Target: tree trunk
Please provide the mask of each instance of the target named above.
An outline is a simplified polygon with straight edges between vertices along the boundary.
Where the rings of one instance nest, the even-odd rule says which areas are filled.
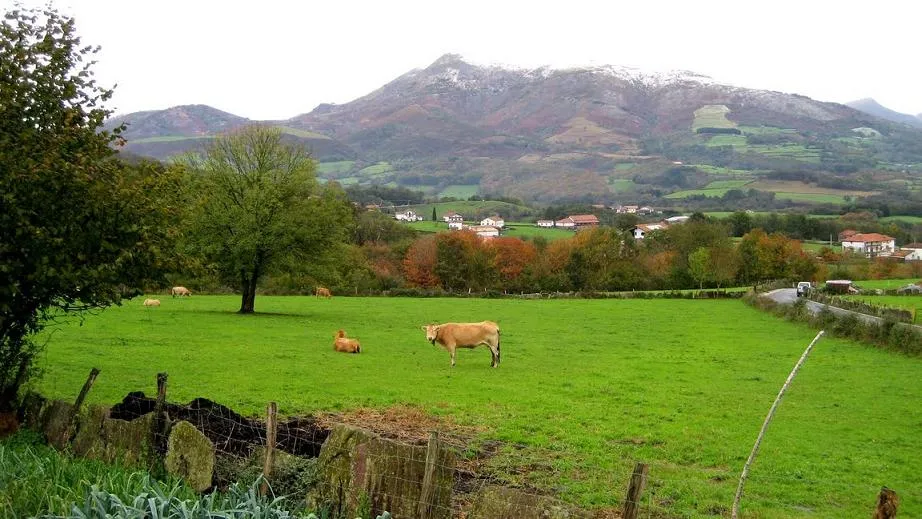
[[[248,276],[246,272],[241,271],[242,291],[242,301],[239,313],[244,314],[255,313],[255,299],[257,282],[260,273],[259,262],[259,258],[257,258],[252,271]]]

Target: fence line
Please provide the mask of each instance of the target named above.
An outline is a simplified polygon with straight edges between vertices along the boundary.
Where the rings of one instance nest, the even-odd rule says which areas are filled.
[[[241,462],[251,460],[258,450],[265,447],[265,457],[261,468],[267,482],[260,489],[263,494],[281,492],[283,488],[273,488],[273,454],[276,450],[304,459],[317,458],[331,431],[314,418],[294,417],[277,421],[277,404],[269,402],[266,421],[245,417],[222,405],[203,399],[195,399],[187,405],[172,404],[166,399],[167,375],[162,373],[157,376],[157,399],[142,398],[143,393],[131,393],[112,408],[112,417],[129,420],[155,412],[151,434],[165,432],[158,418],[188,421],[211,440],[219,456]],[[422,478],[407,477],[406,473],[397,470],[376,474],[365,503],[350,503],[380,514],[388,504],[408,502],[408,497],[392,490],[405,488],[420,489],[418,501],[413,504],[419,517],[456,517],[469,509],[477,496],[484,496],[495,487],[503,487],[504,481],[493,476],[475,473],[451,463],[440,463],[439,452],[446,449],[459,453],[468,446],[462,441],[442,434],[438,427],[430,433],[424,454],[418,450],[412,455],[368,453],[361,470],[393,463],[417,463],[423,465]],[[695,468],[664,463],[649,464],[638,462],[632,471],[628,469],[622,475],[605,478],[613,497],[611,511],[619,510],[625,519],[676,513],[675,503],[691,498],[693,502],[713,500],[712,493],[705,494],[693,478],[663,476],[677,469],[690,470]],[[543,516],[549,506],[567,506],[536,488],[520,485],[515,489],[517,514],[530,510],[529,516]],[[758,473],[751,478],[751,482],[782,481],[804,486],[824,482],[807,478]],[[868,495],[869,509],[873,508],[873,497],[879,486],[845,485],[836,486],[850,489],[854,495]],[[343,447],[332,453],[328,444],[325,453],[332,458],[350,458],[352,451]],[[729,512],[729,499],[723,504],[716,503],[709,511],[716,513]],[[885,505],[895,509],[899,499],[893,493]],[[85,384],[77,403],[82,402],[93,383]],[[385,440],[390,439],[367,427],[357,427]],[[446,487],[433,482],[450,479],[449,495],[445,495]],[[574,509],[569,512],[571,517],[582,517],[584,512]],[[699,482],[713,478],[713,472],[704,472]],[[360,490],[370,480],[358,481]]]

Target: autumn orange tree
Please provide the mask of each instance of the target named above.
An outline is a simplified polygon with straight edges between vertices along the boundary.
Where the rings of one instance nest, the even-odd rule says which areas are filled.
[[[415,240],[408,249],[403,261],[404,276],[409,284],[419,287],[435,287],[440,285],[440,280],[435,271],[437,260],[437,252],[435,236],[428,236]]]
[[[525,275],[526,270],[535,260],[537,249],[533,244],[514,237],[500,237],[490,241],[488,245],[493,248],[495,255],[495,262],[499,278],[499,288],[505,290],[525,290],[527,286]]]

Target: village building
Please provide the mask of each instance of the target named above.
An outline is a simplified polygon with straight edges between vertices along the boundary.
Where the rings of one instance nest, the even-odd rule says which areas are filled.
[[[894,238],[878,233],[857,233],[847,237],[842,243],[842,247],[843,251],[849,251],[869,257],[886,256],[895,251],[895,242]]]
[[[635,240],[641,240],[648,236],[652,232],[667,228],[668,224],[664,222],[648,224],[639,224],[632,229],[632,235]]]
[[[479,236],[483,238],[494,238],[499,236],[499,230],[497,227],[480,225],[481,226],[470,226],[466,228]]]
[[[545,228],[550,228],[554,227],[555,222],[552,220],[538,220],[536,224],[538,227]]]
[[[481,226],[491,226],[496,227],[502,229],[504,226],[504,219],[498,215],[494,215],[483,219],[480,223]]]
[[[404,212],[399,212],[395,214],[395,219],[399,221],[406,221],[410,222],[421,221],[424,219],[421,216],[417,215],[415,211],[411,210],[408,210]]]
[[[463,216],[453,211],[448,211],[442,218],[446,223],[459,222],[463,222]]]

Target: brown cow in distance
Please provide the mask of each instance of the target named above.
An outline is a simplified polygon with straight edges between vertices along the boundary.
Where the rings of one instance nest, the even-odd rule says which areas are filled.
[[[452,367],[455,367],[455,354],[456,348],[475,348],[480,345],[487,345],[491,351],[491,367],[498,367],[500,360],[500,330],[498,324],[489,320],[477,323],[451,323],[426,325],[421,327],[426,333],[426,339],[433,345],[437,342],[450,353]]]
[[[361,352],[361,347],[359,341],[355,339],[346,338],[344,331],[340,329],[334,337],[334,350],[340,352],[351,353],[355,353],[357,354]]]
[[[143,306],[148,307],[158,307],[162,304],[161,303],[158,299],[151,299],[149,298],[144,300],[143,305]]]
[[[329,289],[324,287],[316,287],[315,292],[315,296],[318,297],[330,298],[332,295]]]

